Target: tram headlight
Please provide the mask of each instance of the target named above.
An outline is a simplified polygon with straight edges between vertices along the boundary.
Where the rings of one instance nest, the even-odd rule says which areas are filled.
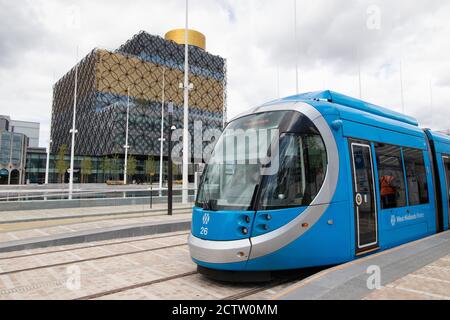
[[[248,233],[248,228],[244,227],[243,226],[241,230],[244,235],[247,235]]]

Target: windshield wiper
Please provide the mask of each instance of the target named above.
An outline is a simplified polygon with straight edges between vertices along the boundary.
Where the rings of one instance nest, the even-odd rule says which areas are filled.
[[[210,194],[209,186],[208,184],[209,178],[210,177],[206,176],[202,184],[204,189],[204,196],[205,198],[203,202],[202,203],[202,208],[205,210],[217,211],[218,210],[217,205],[217,199],[211,199]]]
[[[254,211],[256,211],[256,203],[257,193],[259,186],[259,184],[256,184],[253,192],[251,200],[249,209],[254,208]]]
[[[203,203],[203,209],[206,210],[214,211],[218,211],[217,200],[218,199],[210,199],[204,202]]]

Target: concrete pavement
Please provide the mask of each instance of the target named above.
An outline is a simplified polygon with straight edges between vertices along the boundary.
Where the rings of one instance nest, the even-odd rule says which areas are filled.
[[[276,296],[276,299],[291,300],[345,300],[380,299],[450,299],[450,230],[436,235],[406,244],[401,246],[328,269],[299,282],[289,287]],[[378,279],[380,286],[376,288]]]
[[[0,251],[22,250],[34,248],[94,241],[154,234],[189,229],[192,210],[192,205],[174,204],[173,216],[168,216],[166,206],[161,204],[155,204],[151,210],[146,206],[139,205],[131,206],[107,207],[79,208],[44,210],[31,210],[0,213]]]

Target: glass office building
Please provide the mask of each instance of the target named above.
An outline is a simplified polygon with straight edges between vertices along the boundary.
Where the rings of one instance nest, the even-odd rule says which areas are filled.
[[[23,184],[25,177],[25,168],[26,152],[28,144],[28,137],[20,133],[10,132],[0,127],[0,184]]]

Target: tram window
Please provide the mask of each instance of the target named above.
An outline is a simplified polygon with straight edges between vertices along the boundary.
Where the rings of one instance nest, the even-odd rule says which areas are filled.
[[[382,209],[387,209],[391,208],[402,207],[406,205],[406,197],[404,175],[400,147],[387,144],[375,143],[375,147],[378,171],[381,206]]]
[[[276,175],[266,176],[261,192],[261,202],[263,210],[267,210],[288,207],[309,205],[318,193],[324,181],[327,165],[327,158],[324,144],[319,134],[305,134],[301,135],[285,134],[280,138],[279,169]]]
[[[450,198],[450,155],[444,155],[443,158],[444,166],[444,170],[446,178],[447,186],[447,193],[449,200]],[[450,217],[450,209],[449,211],[449,219]],[[450,200],[449,202],[449,209],[450,207]],[[450,222],[449,223],[450,225]]]
[[[422,150],[409,148],[403,148],[403,155],[405,164],[408,189],[408,197],[410,205],[416,205],[428,203],[429,199],[426,172]]]

